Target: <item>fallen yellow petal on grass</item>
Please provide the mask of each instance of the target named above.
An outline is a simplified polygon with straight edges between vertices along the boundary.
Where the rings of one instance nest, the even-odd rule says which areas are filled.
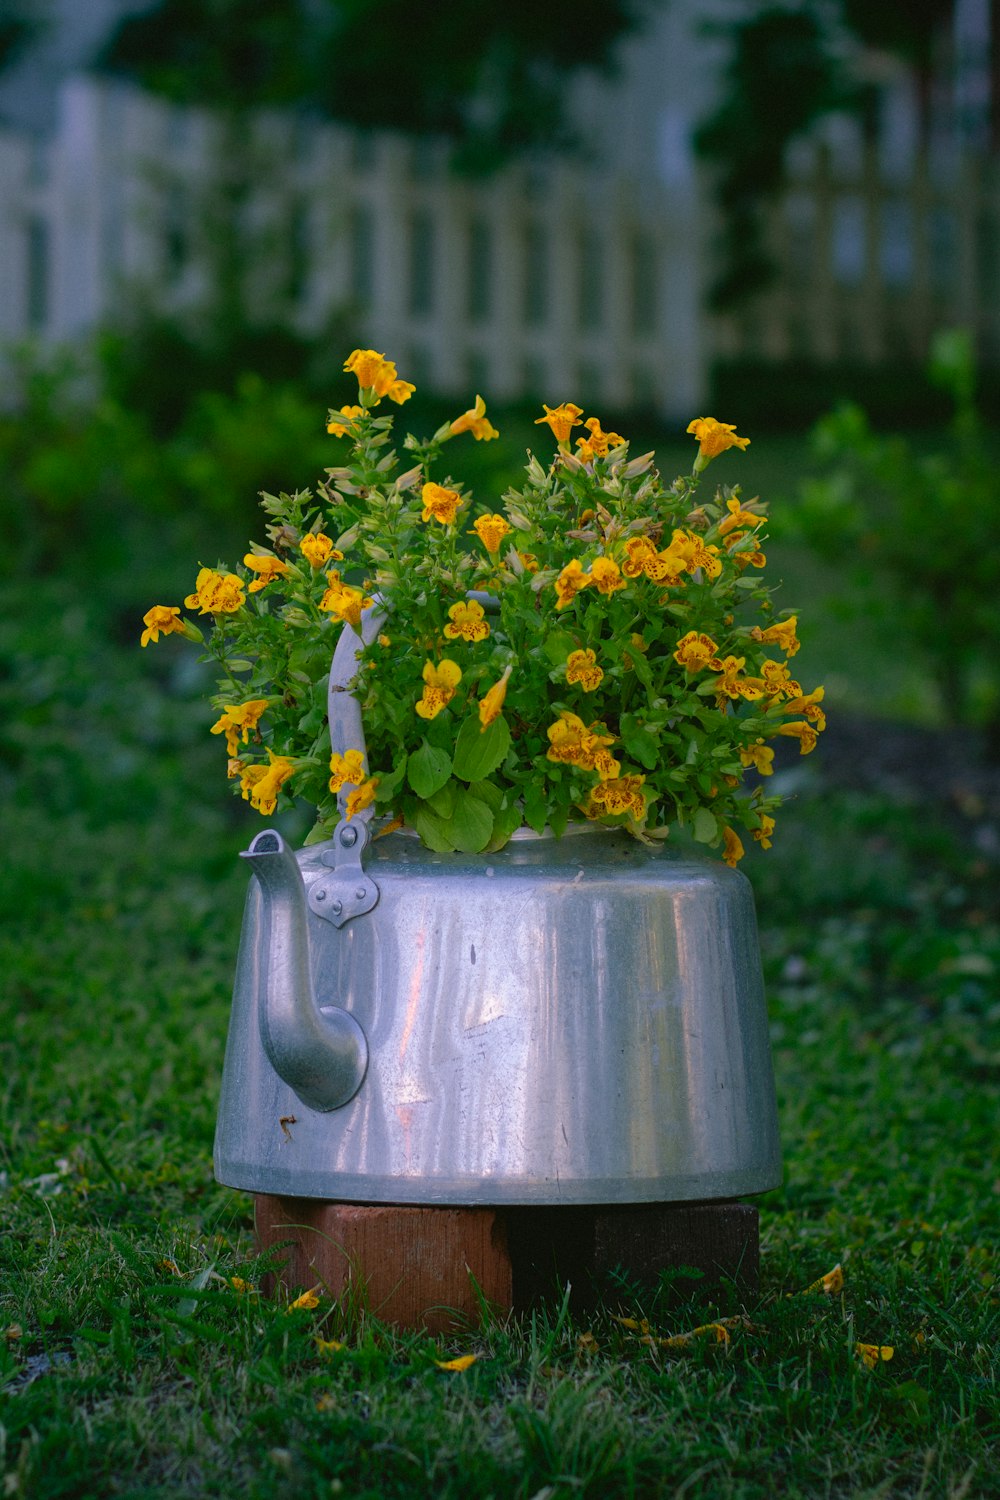
[[[882,1346],[860,1342],[856,1342],[854,1347],[855,1353],[868,1369],[874,1369],[880,1361],[887,1362],[894,1357],[894,1346]]]
[[[317,1335],[313,1338],[318,1351],[322,1356],[326,1356],[344,1349],[345,1345],[341,1342],[334,1339],[327,1340]]]
[[[319,1304],[320,1299],[318,1293],[321,1287],[317,1286],[305,1292],[286,1307],[286,1312],[300,1309],[309,1310],[316,1308]]]
[[[579,1355],[596,1353],[599,1348],[599,1344],[592,1332],[588,1331],[580,1334],[577,1339],[577,1351]]]
[[[726,1327],[720,1322],[715,1322],[704,1325],[700,1325],[684,1334],[654,1340],[660,1347],[671,1348],[681,1348],[689,1346],[697,1339],[710,1339],[719,1344],[728,1345],[730,1341],[730,1336]]]
[[[823,1293],[827,1295],[837,1295],[844,1289],[844,1278],[841,1265],[837,1263],[831,1270],[805,1288],[801,1295],[805,1295],[813,1293]]]
[[[455,1358],[449,1361],[444,1361],[434,1360],[437,1367],[443,1370],[460,1372],[464,1371],[477,1361],[480,1356],[476,1354],[472,1354]]]

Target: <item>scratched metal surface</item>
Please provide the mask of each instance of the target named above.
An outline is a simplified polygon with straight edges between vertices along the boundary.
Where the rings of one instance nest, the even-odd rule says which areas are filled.
[[[278,924],[297,903],[279,903],[267,913],[255,882],[249,891],[221,1096],[215,1156],[218,1180],[251,1191],[368,1202],[431,1204],[631,1203],[731,1197],[764,1190],[780,1182],[781,1166],[773,1080],[752,894],[746,878],[718,863],[641,845],[623,834],[594,831],[558,839],[525,838],[490,856],[438,855],[400,834],[374,840],[363,859],[381,894],[374,909],[338,928],[310,913],[306,916],[315,1005],[346,1008],[368,1039],[368,1072],[351,1102],[334,1109],[312,1109],[275,1071],[260,1040]],[[329,873],[319,844],[296,855],[306,889]]]

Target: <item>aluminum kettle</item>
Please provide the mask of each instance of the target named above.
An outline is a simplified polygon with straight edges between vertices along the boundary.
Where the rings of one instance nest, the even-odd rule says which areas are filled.
[[[293,854],[277,831],[260,832],[245,853],[253,871],[243,925],[215,1143],[215,1175],[224,1184],[259,1193],[360,1202],[426,1205],[630,1204],[728,1198],[768,1190],[782,1180],[776,1105],[752,891],[745,877],[717,862],[639,843],[623,832],[583,825],[557,840],[522,830],[498,853],[437,854],[403,831],[371,840],[371,809],[337,825],[334,839]],[[349,690],[362,638],[346,626],[330,670],[331,740],[336,751],[364,746],[359,709]],[[380,627],[377,607],[361,621],[366,640]]]

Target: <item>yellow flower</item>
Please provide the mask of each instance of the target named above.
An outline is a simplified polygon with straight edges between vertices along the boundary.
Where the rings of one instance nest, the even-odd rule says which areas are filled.
[[[751,638],[764,644],[775,644],[789,656],[795,655],[801,646],[796,634],[797,616],[793,615],[786,619],[762,630],[760,627],[753,627],[750,632]]]
[[[750,439],[739,437],[736,433],[735,426],[721,423],[713,417],[695,419],[688,425],[687,432],[695,436],[699,444],[699,453],[695,461],[695,473],[699,472],[714,458],[734,446],[744,450],[750,443]]]
[[[535,425],[548,424],[560,445],[567,445],[572,428],[577,425],[583,409],[574,404],[565,402],[554,408],[550,408],[543,402],[544,416],[535,420]]]
[[[762,738],[758,738],[752,745],[743,748],[740,752],[741,764],[745,767],[753,766],[761,776],[766,776],[773,774],[773,765],[774,751],[766,746]]]
[[[638,821],[645,816],[646,806],[645,799],[641,790],[645,778],[641,775],[628,775],[624,777],[618,776],[604,780],[591,792],[588,812],[589,816],[614,815],[629,813]]]
[[[416,390],[415,385],[400,379],[395,379],[388,388],[386,393],[393,402],[400,405],[406,402]]]
[[[229,1278],[230,1284],[239,1296],[257,1296],[257,1290],[253,1285],[242,1278],[235,1275]]]
[[[611,557],[599,556],[592,562],[590,570],[590,580],[602,595],[608,595],[627,586],[618,565]]]
[[[490,555],[495,556],[498,552],[504,537],[511,533],[513,529],[503,516],[496,514],[480,516],[474,524],[472,530],[467,534],[476,534]]]
[[[362,750],[350,749],[342,754],[336,752],[331,755],[330,764],[331,775],[328,789],[333,793],[337,793],[346,785],[360,786],[366,778],[366,770]]]
[[[688,570],[693,571],[697,568],[702,568],[708,578],[715,579],[721,574],[722,565],[719,555],[719,548],[713,544],[706,544],[698,534],[687,530],[675,530],[669,551],[683,559]]]
[[[458,492],[444,487],[432,482],[426,482],[422,488],[422,496],[423,510],[421,518],[424,522],[434,519],[443,524],[451,524],[455,519],[456,512],[462,502]]]
[[[648,536],[640,535],[629,538],[625,544],[625,559],[622,564],[621,570],[626,577],[632,578],[637,577],[644,572],[647,562],[654,561],[657,555],[656,549]]]
[[[839,1261],[831,1270],[805,1288],[802,1294],[821,1293],[832,1296],[840,1293],[844,1287],[844,1276]]]
[[[571,764],[586,770],[597,770],[603,780],[617,776],[620,767],[607,750],[615,738],[607,734],[603,724],[594,723],[588,728],[578,716],[567,710],[562,710],[557,721],[548,728],[547,735],[550,742],[547,758],[553,761]]]
[[[320,1299],[318,1295],[320,1288],[317,1286],[312,1289],[303,1293],[286,1308],[286,1313],[297,1309],[312,1310],[318,1306]]]
[[[580,590],[588,586],[592,581],[590,575],[585,573],[579,560],[574,558],[562,570],[553,583],[558,596],[556,608],[561,610],[569,605]]]
[[[416,712],[422,718],[432,720],[453,699],[462,674],[460,667],[452,659],[444,658],[437,667],[429,660],[425,663],[422,673],[424,684],[421,698],[416,704]]]
[[[278,793],[284,784],[297,771],[294,761],[287,757],[275,755],[269,748],[269,764],[248,766],[241,775],[241,787],[244,800],[249,800],[252,806],[264,817],[274,813]]]
[[[344,1349],[345,1345],[341,1342],[334,1339],[327,1340],[317,1335],[314,1340],[318,1353],[324,1357]]]
[[[783,712],[803,714],[805,718],[813,724],[817,731],[823,731],[827,725],[825,715],[819,705],[825,695],[824,687],[818,687],[811,693],[790,698],[784,705]]]
[[[754,701],[764,696],[765,686],[761,679],[739,676],[745,664],[745,658],[728,655],[720,661],[716,659],[709,664],[713,670],[721,673],[717,686],[720,697],[739,698]]]
[[[243,607],[245,600],[242,581],[236,575],[229,573],[223,574],[208,568],[201,568],[197,576],[195,592],[185,598],[185,607],[199,609],[201,613],[234,613]]]
[[[185,622],[179,618],[180,614],[180,607],[153,606],[143,617],[143,623],[146,627],[142,634],[140,643],[143,648],[151,641],[156,644],[160,634],[187,633]]]
[[[745,849],[738,835],[729,826],[723,826],[723,859],[731,868],[735,868],[736,864],[745,856]]]
[[[481,733],[485,731],[489,726],[500,715],[505,700],[507,684],[512,671],[512,665],[508,665],[499,680],[491,687],[480,701],[478,706],[478,710],[481,723]]]
[[[777,733],[782,736],[798,738],[800,743],[800,755],[806,755],[815,749],[818,737],[817,732],[807,721],[803,720],[782,724],[778,729]]]
[[[248,742],[248,734],[251,729],[255,729],[263,713],[268,707],[268,699],[248,700],[241,705],[229,705],[225,706],[219,719],[211,728],[211,734],[225,733],[228,753],[230,757],[235,756],[240,738],[244,744]]]
[[[450,428],[451,434],[456,435],[471,431],[475,440],[484,441],[498,438],[499,434],[486,417],[486,407],[482,397],[477,395],[474,407],[452,422]]]
[[[435,1361],[435,1363],[440,1369],[448,1371],[461,1372],[467,1370],[474,1363],[478,1360],[479,1356],[475,1354],[462,1356],[448,1361]]]
[[[603,669],[596,664],[596,652],[592,649],[572,651],[567,660],[567,683],[579,683],[586,693],[597,689],[604,677]]]
[[[288,572],[288,565],[274,556],[249,553],[244,556],[243,562],[245,566],[258,575],[248,586],[248,592],[259,592],[275,579],[284,575]]]
[[[327,423],[327,433],[336,437],[342,437],[348,432],[350,424],[337,421],[335,415],[331,415],[331,419]],[[338,414],[343,417],[351,419],[364,415],[364,408],[357,405],[346,405],[340,409]]]
[[[490,633],[490,625],[485,621],[483,607],[475,600],[456,602],[448,611],[450,623],[444,627],[444,636],[450,639],[462,639],[468,642],[476,642],[486,639]]]
[[[726,502],[729,515],[723,518],[719,524],[718,531],[719,536],[725,536],[739,527],[750,528],[755,528],[761,525],[765,520],[764,516],[748,510],[743,509],[738,499],[731,498]]]
[[[360,624],[362,610],[371,605],[372,599],[364,594],[362,590],[343,584],[336,569],[327,574],[328,586],[318,606],[322,610],[327,611],[357,629]]]
[[[397,383],[398,378],[395,364],[375,350],[354,350],[344,365],[344,370],[355,374],[361,389],[372,389],[378,399],[391,394],[392,389]],[[406,399],[406,395],[394,397],[397,401]]]
[[[539,564],[535,555],[527,552],[518,551],[517,555],[526,570],[530,575],[539,571]]]
[[[606,456],[609,448],[623,445],[626,441],[621,435],[613,432],[603,433],[599,419],[590,416],[583,424],[590,434],[589,438],[576,438],[576,444],[580,451],[578,456],[583,463],[590,462],[593,458]]]
[[[708,667],[719,670],[713,665],[717,659],[715,655],[718,649],[716,642],[707,634],[691,631],[679,640],[674,656],[675,660],[689,672],[696,672]]]
[[[359,813],[374,803],[379,780],[377,776],[365,781],[354,791],[348,795],[345,806],[345,818],[348,823],[355,814]]]
[[[854,1348],[856,1355],[869,1370],[876,1367],[880,1361],[889,1362],[894,1356],[894,1346],[882,1346],[860,1342],[856,1342]]]
[[[311,567],[316,570],[323,568],[328,562],[343,560],[343,553],[333,546],[332,540],[324,533],[314,533],[310,532],[303,537],[300,543],[300,549]]]
[[[793,699],[802,694],[801,684],[791,678],[787,665],[770,660],[762,662],[761,672],[765,689],[772,701],[780,699]]]
[[[766,814],[760,813],[760,826],[752,832],[754,840],[760,843],[762,849],[769,849],[772,845],[771,835],[775,826],[775,819]]]

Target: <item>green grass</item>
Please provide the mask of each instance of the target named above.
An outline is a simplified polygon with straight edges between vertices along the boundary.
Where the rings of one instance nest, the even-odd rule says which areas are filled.
[[[9,590],[0,617],[4,861],[0,865],[0,1077],[0,1475],[4,1496],[75,1496],[545,1496],[979,1496],[999,1492],[1000,1178],[996,1125],[1000,1051],[998,868],[961,827],[944,826],[923,809],[823,790],[808,776],[784,814],[774,850],[752,859],[770,1004],[786,1169],[784,1187],[761,1198],[762,1289],[727,1348],[697,1343],[682,1351],[642,1343],[615,1315],[647,1317],[656,1336],[675,1335],[739,1306],[731,1288],[677,1302],[669,1291],[611,1300],[583,1323],[558,1306],[437,1341],[388,1329],[356,1302],[288,1313],[285,1300],[236,1293],[231,1277],[259,1285],[268,1265],[254,1255],[250,1199],[213,1183],[211,1145],[245,875],[236,856],[260,821],[226,797],[195,682],[170,664],[181,656],[111,646],[56,584]],[[842,1296],[798,1295],[839,1260],[846,1279]],[[853,1352],[855,1341],[894,1346],[893,1360],[868,1371]],[[468,1352],[480,1356],[466,1372],[442,1372],[433,1361]],[[323,1358],[315,1334],[345,1345]]]

